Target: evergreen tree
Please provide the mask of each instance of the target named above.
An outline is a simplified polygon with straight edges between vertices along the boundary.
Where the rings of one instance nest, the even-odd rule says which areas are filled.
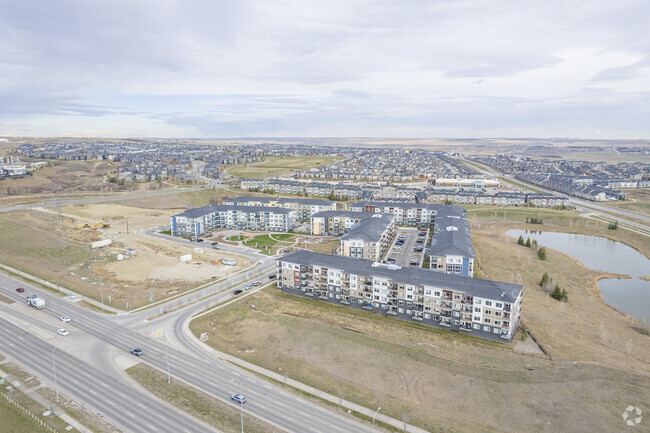
[[[541,247],[538,252],[538,257],[542,260],[546,260],[546,251],[545,247]]]
[[[520,235],[518,240],[517,242],[518,244],[523,246],[524,245],[524,241],[523,236]]]
[[[559,285],[556,285],[550,295],[551,297],[557,300],[560,300],[561,298],[561,290],[559,287]]]
[[[525,245],[527,247],[531,247],[531,242],[530,238],[527,238]]]
[[[526,217],[526,223],[529,223],[529,217]]]
[[[568,294],[566,290],[564,289],[562,289],[561,296],[561,301],[566,303],[567,301],[568,303]]]
[[[548,283],[550,279],[549,275],[545,272],[539,284],[539,285],[543,287]]]

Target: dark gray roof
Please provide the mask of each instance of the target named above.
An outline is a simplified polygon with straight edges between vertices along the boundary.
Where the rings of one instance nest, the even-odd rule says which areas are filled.
[[[209,205],[203,207],[191,209],[175,216],[194,218],[221,211],[229,211],[236,210],[251,213],[267,212],[279,214],[289,214],[295,210],[278,207],[253,206],[233,205]]]
[[[432,238],[431,246],[429,249],[429,255],[436,256],[441,256],[454,255],[475,258],[475,252],[471,237],[469,225],[466,219],[455,217],[449,217],[445,218],[436,218],[436,232]]]
[[[349,206],[354,208],[369,206],[373,206],[382,208],[387,207],[391,207],[407,209],[427,209],[436,211],[445,206],[449,206],[449,205],[406,202],[386,201],[370,201],[366,202],[358,202]]]
[[[333,218],[338,217],[347,217],[357,219],[364,219],[373,217],[374,215],[378,215],[378,213],[368,212],[364,212],[342,211],[335,210],[333,211],[323,211],[313,214],[312,213],[312,217]],[[384,215],[391,215],[389,214],[381,214]]]
[[[265,202],[277,201],[279,203],[296,203],[312,205],[331,206],[335,202],[324,199],[296,198],[285,198],[263,197],[251,197],[241,196],[226,200],[225,202],[236,202],[234,203],[254,201]]]
[[[342,236],[342,240],[352,239],[356,240],[360,239],[364,241],[371,241],[378,242],[383,234],[394,218],[394,215],[378,214],[373,214],[374,216],[363,220],[358,223],[347,233]]]
[[[516,301],[522,289],[520,285],[448,274],[436,271],[419,268],[402,268],[379,266],[375,266],[372,261],[342,256],[317,253],[305,250],[285,254],[279,261],[285,261],[301,265],[314,265],[337,268],[345,272],[368,276],[375,276],[387,278],[397,282],[416,285],[425,285],[458,291],[473,296],[498,300],[511,303]]]

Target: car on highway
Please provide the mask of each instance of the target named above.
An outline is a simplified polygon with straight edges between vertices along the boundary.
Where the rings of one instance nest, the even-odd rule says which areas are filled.
[[[218,242],[211,242],[211,245],[214,246],[218,244]]]
[[[256,282],[252,282],[251,285],[251,286],[255,287],[260,285],[261,283],[260,281],[254,281]]]
[[[63,335],[61,336],[65,336],[69,335],[69,331],[63,328],[57,330],[58,334]]]
[[[213,247],[212,245],[212,249],[216,250],[220,250],[220,247],[218,245],[214,245]]]
[[[244,292],[243,291],[242,289],[238,289],[234,291],[234,293],[233,291],[234,295],[238,295]]]
[[[236,402],[242,404],[246,402],[246,398],[244,395],[240,394],[233,394],[232,396],[231,394],[231,399]]]
[[[69,316],[61,316],[60,319],[62,322],[66,323],[70,321],[71,320]]]
[[[141,349],[137,348],[134,348],[132,349],[131,349],[130,353],[136,356],[140,356],[144,353],[143,352]]]
[[[24,292],[24,288],[20,287],[16,289],[17,292],[22,293]]]
[[[199,243],[203,243],[206,241],[203,239],[196,239],[196,242]]]

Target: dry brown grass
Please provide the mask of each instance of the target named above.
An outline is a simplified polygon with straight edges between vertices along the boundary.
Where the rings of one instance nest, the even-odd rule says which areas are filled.
[[[650,401],[650,346],[648,337],[632,329],[639,323],[617,313],[603,303],[593,283],[596,274],[568,257],[551,250],[546,262],[539,261],[530,249],[516,246],[515,241],[502,233],[509,228],[522,228],[525,213],[487,214],[472,219],[474,240],[481,263],[491,278],[524,284],[524,322],[551,353],[553,360],[513,353],[510,345],[484,343],[461,334],[439,331],[282,294],[274,290],[266,290],[191,323],[193,333],[209,332],[211,346],[275,371],[281,368],[291,377],[369,407],[380,404],[384,413],[400,419],[405,416],[414,424],[429,430],[469,432],[501,431],[514,432],[617,431],[623,427],[620,413],[629,405]],[[601,231],[600,222],[586,222],[573,214],[550,211],[543,215],[545,228]],[[570,303],[563,304],[547,297],[536,284],[545,270],[555,276],[554,280],[569,290]],[[646,241],[636,239],[636,247],[642,249]]]

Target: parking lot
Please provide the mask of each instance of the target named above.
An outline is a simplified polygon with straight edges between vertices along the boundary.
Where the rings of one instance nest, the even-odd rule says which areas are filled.
[[[423,241],[418,244],[418,236],[419,232],[417,228],[409,228],[407,229],[401,228],[397,230],[397,236],[387,257],[387,261],[401,266],[421,266],[426,248],[425,244],[427,237],[420,237]],[[415,251],[416,248],[422,250],[420,251]],[[403,242],[399,241],[403,238]],[[402,246],[398,244],[402,242]],[[426,233],[428,234],[428,229]]]

